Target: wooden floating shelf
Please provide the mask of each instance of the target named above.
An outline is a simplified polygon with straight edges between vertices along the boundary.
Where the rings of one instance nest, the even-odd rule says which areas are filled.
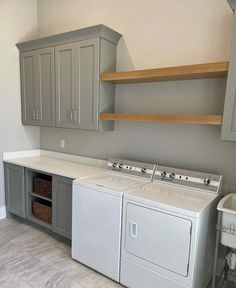
[[[100,119],[106,121],[122,121],[143,122],[151,122],[172,123],[181,123],[190,124],[211,125],[222,125],[222,121],[223,117],[222,115],[155,115],[135,114],[113,113],[100,113]]]
[[[182,80],[201,79],[218,78],[222,78],[227,77],[228,73],[229,61],[225,62],[221,62],[202,64],[189,65],[173,67],[152,69],[119,72],[103,73],[101,75],[101,80],[103,81],[120,84],[132,83],[155,82],[165,81]]]

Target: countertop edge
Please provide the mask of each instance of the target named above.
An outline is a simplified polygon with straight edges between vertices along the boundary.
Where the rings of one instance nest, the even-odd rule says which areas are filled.
[[[105,160],[82,156],[70,154],[51,151],[47,150],[38,149],[34,150],[25,150],[21,151],[3,152],[3,162],[13,163],[14,159],[24,158],[27,157],[31,157],[40,156],[59,160],[64,161],[80,164],[82,164],[103,168],[105,168],[107,164],[107,161]]]

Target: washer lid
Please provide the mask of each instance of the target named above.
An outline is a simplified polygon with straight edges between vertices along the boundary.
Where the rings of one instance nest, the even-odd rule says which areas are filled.
[[[93,176],[89,177],[82,180],[77,180],[73,181],[74,185],[78,185],[83,186],[96,188],[96,190],[104,190],[108,191],[111,190],[119,192],[126,192],[137,188],[149,182],[148,180],[141,179],[133,177],[123,176],[106,172]]]
[[[190,190],[185,188],[180,188],[176,185],[171,184],[164,184],[156,182],[152,182],[129,193],[125,195],[125,199],[127,199],[150,205],[153,205],[163,209],[169,210],[186,214],[194,216],[194,215],[198,214],[214,200],[216,196],[209,193],[204,193],[194,189]]]

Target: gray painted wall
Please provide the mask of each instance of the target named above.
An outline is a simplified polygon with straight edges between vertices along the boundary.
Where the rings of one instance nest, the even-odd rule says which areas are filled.
[[[0,170],[0,218],[5,217],[4,181],[2,157],[2,152],[21,150],[25,150],[39,147],[40,139],[39,141],[40,131],[38,127],[26,127],[21,124],[21,105],[20,82],[19,53],[15,43],[22,41],[26,41],[37,36],[37,7],[36,0],[10,0],[2,0],[0,3],[0,36],[1,34],[0,43],[0,107]]]
[[[181,0],[181,6],[179,1],[167,0],[159,0],[145,1],[110,0],[103,3],[93,0],[39,0],[38,5],[38,29],[40,37],[102,23],[121,33],[123,36],[118,44],[117,59],[117,71],[141,69],[199,63],[223,61],[228,59],[232,28],[233,13],[225,0]],[[41,148],[107,159],[111,156],[144,161],[157,162],[161,164],[216,173],[222,173],[225,178],[224,191],[236,191],[236,143],[230,142],[221,142],[220,137],[220,127],[208,126],[181,125],[150,123],[120,123],[116,122],[114,131],[101,133],[84,131],[46,128],[41,128]],[[167,113],[222,113],[225,90],[225,79],[217,80],[201,80],[158,83],[117,85],[116,90],[116,112]],[[65,138],[66,144],[65,149],[60,149],[60,138]]]
[[[75,154],[107,159],[111,156],[134,160],[151,162],[176,167],[210,172],[224,175],[224,192],[236,191],[236,142],[224,142],[220,140],[221,127],[215,126],[209,126],[174,124],[142,123],[115,122],[115,131],[109,132],[96,132],[50,128],[41,128],[41,148]],[[178,114],[222,114],[226,83],[226,79],[215,79],[211,80],[197,80],[155,83],[116,85],[116,112]],[[65,138],[65,149],[60,149],[60,139]]]

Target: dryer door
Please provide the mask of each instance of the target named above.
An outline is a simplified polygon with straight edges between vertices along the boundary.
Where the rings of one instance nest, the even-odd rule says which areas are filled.
[[[188,266],[190,254],[191,232],[192,223],[190,220],[178,217],[165,213],[129,203],[128,203],[126,207],[125,248],[126,251],[146,261],[147,261],[178,274],[187,277],[188,275]]]

